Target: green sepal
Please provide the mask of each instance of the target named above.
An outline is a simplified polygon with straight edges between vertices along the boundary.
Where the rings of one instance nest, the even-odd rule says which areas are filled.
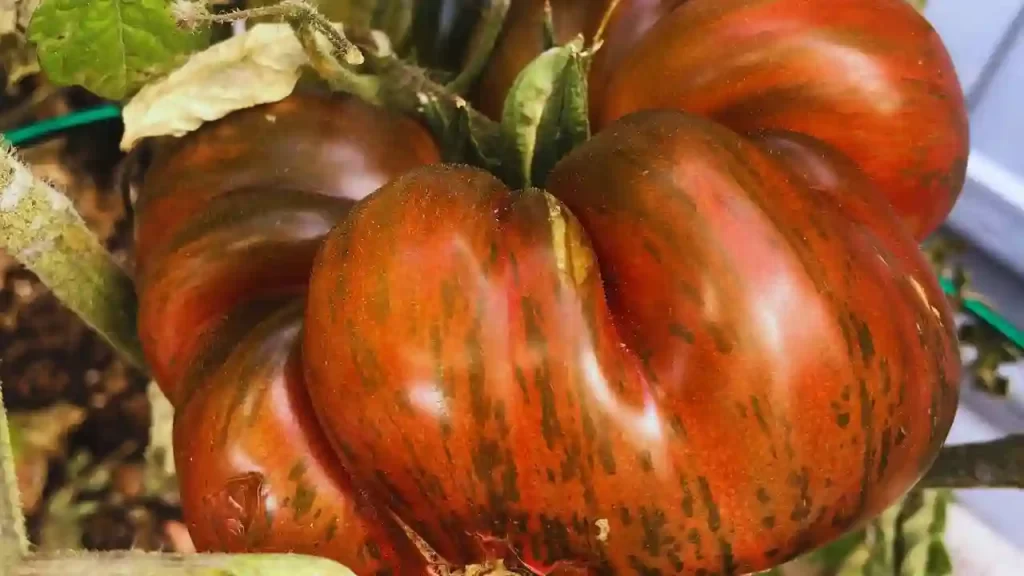
[[[461,99],[453,106],[439,99],[423,96],[421,112],[430,130],[438,140],[443,160],[447,162],[467,164],[486,169],[507,182],[508,167],[513,165],[511,160],[514,156],[514,152],[502,133],[495,129],[494,123],[472,111],[467,103]]]
[[[590,131],[587,97],[587,78],[592,52],[584,51],[584,38],[580,36],[567,44],[546,50],[521,71],[506,98],[501,122],[503,130],[514,144],[517,156],[513,178],[516,186],[543,186],[547,175],[561,157],[588,138]]]

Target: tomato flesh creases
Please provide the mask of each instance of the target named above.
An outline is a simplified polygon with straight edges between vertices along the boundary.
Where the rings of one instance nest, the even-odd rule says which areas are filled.
[[[419,124],[352,99],[296,94],[282,101],[240,111],[191,133],[147,170],[136,209],[136,248],[140,337],[153,374],[175,407],[174,446],[184,517],[196,547],[202,551],[307,553],[339,560],[358,574],[423,574],[425,560],[387,511],[375,508],[353,486],[319,424],[304,383],[299,339],[310,266],[324,234],[347,214],[353,203],[409,169],[439,161],[437,146]]]
[[[743,105],[726,106],[728,90],[713,81],[698,105],[683,84],[637,85],[643,66],[615,65],[593,111],[599,132],[559,163],[542,190],[511,191],[482,170],[441,164],[437,146],[418,123],[354,100],[304,95],[234,113],[189,135],[147,173],[136,214],[140,336],[154,375],[176,407],[175,447],[186,522],[200,550],[301,552],[336,558],[359,574],[423,574],[427,564],[400,521],[455,566],[486,560],[496,541],[538,574],[568,567],[594,573],[737,573],[770,567],[827,541],[878,513],[911,487],[936,456],[956,409],[960,365],[951,313],[893,191],[916,193],[919,214],[944,217],[959,190],[955,157],[964,145],[958,97],[931,36],[916,34],[903,53],[886,56],[860,48],[896,86],[917,86],[945,105],[894,108],[904,137],[887,132],[890,165],[859,153],[882,138],[878,122],[842,132],[860,99],[834,99],[853,73],[806,91],[800,105],[820,122],[808,124],[784,104],[785,82],[812,68],[770,42],[753,66]],[[620,62],[658,62],[652,42],[668,42],[664,26],[752,34],[737,22],[760,22],[766,37],[792,41],[817,17],[792,0],[725,1],[717,14],[706,0],[687,0],[617,51]],[[663,65],[695,73],[714,58],[700,37]],[[915,151],[921,123],[942,114],[949,141]],[[881,185],[900,161],[905,175],[945,166],[947,177]],[[847,40],[876,20],[841,0],[833,12],[849,12]],[[914,56],[937,66],[929,79],[897,74]],[[925,28],[887,0],[873,1],[912,31]],[[741,69],[729,59],[718,82]],[[771,62],[785,72],[770,81]],[[790,6],[789,21],[772,11]]]
[[[458,563],[472,562],[476,539],[506,540],[527,565],[542,573],[560,562],[577,563],[603,574],[637,571],[735,573],[765,568],[833,538],[886,507],[915,483],[944,439],[956,407],[959,367],[950,311],[923,257],[891,212],[854,171],[835,190],[864,200],[837,205],[833,196],[787,166],[805,152],[789,142],[774,142],[774,155],[709,122],[674,111],[649,111],[629,116],[573,151],[551,174],[546,191],[510,191],[488,174],[468,168],[426,167],[401,177],[369,196],[325,241],[311,274],[304,343],[307,388],[324,415],[323,423],[354,475],[443,556]],[[597,520],[607,521],[608,537],[600,542]],[[437,226],[434,210],[444,215],[445,226]]]
[[[948,308],[918,249],[853,166],[811,141],[776,138],[753,144],[707,121],[675,111],[632,114],[576,150],[552,174],[547,191],[513,192],[479,169],[435,165],[411,168],[364,199],[329,233],[312,270],[300,352],[296,349],[304,290],[278,294],[265,285],[241,302],[196,345],[199,352],[176,390],[176,448],[186,517],[198,547],[213,550],[301,551],[339,558],[359,573],[421,573],[422,558],[389,516],[393,512],[452,563],[481,560],[481,540],[502,539],[538,572],[565,562],[602,572],[635,568],[721,572],[767,566],[832,537],[877,512],[913,484],[944,438],[956,406],[958,365]],[[183,268],[182,258],[203,256],[213,264],[262,266],[272,261],[198,251],[182,241],[143,268],[142,304],[154,324]],[[250,251],[276,238],[255,234],[236,243]],[[599,540],[598,519],[609,526],[607,540]],[[188,284],[174,297],[190,301]]]

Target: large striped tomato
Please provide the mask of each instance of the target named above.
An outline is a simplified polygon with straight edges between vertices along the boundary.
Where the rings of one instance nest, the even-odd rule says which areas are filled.
[[[590,72],[591,120],[598,131],[629,112],[651,108],[675,108],[709,117],[745,135],[767,132],[806,134],[827,143],[851,158],[891,203],[917,239],[922,240],[945,220],[964,183],[969,136],[962,93],[951,61],[939,36],[905,0],[620,0],[611,15]],[[509,16],[508,31],[496,47],[496,56],[482,79],[475,100],[485,112],[495,117],[518,71],[541,50],[543,0],[525,0]],[[592,39],[611,0],[552,0],[557,35],[563,40],[581,32]]]
[[[575,562],[603,573],[733,573],[768,567],[829,539],[892,503],[920,477],[944,439],[956,407],[959,368],[953,322],[944,298],[912,238],[855,167],[824,147],[798,147],[789,140],[746,140],[714,123],[675,111],[645,111],[623,118],[566,157],[549,177],[547,190],[510,191],[484,171],[448,166],[418,169],[373,193],[329,234],[312,272],[304,338],[307,384],[327,430],[355,476],[445,557],[460,563],[477,560],[475,542],[506,541],[528,565],[542,573],[560,562]]]
[[[304,385],[302,354],[297,342],[302,328],[303,301],[312,261],[323,235],[344,216],[353,203],[409,169],[439,160],[432,138],[417,124],[351,99],[296,96],[281,102],[240,111],[190,134],[149,168],[136,207],[136,254],[140,309],[140,334],[151,371],[176,407],[174,444],[184,512],[193,540],[200,549],[231,551],[293,551],[335,558],[361,574],[414,573],[424,560],[386,511],[376,510],[352,484],[319,425]]]
[[[850,1],[770,0],[688,0],[648,25],[623,48],[593,111],[598,133],[559,161],[542,189],[512,190],[479,168],[441,163],[435,142],[419,123],[354,99],[304,95],[230,114],[181,139],[149,167],[137,206],[137,258],[141,338],[153,372],[176,407],[175,445],[186,521],[201,550],[304,552],[336,558],[361,574],[421,574],[428,570],[421,543],[457,567],[500,554],[539,574],[567,568],[598,574],[734,574],[773,566],[848,531],[891,504],[917,481],[944,441],[956,409],[960,366],[951,311],[893,199],[899,185],[928,205],[918,211],[943,217],[960,185],[953,179],[895,181],[940,157],[863,119],[843,134],[836,130],[869,104],[852,83],[809,73],[813,38],[838,62],[875,62],[873,78],[921,88],[933,102],[945,102],[947,153],[963,145],[961,95],[942,64],[914,77],[907,62],[944,63],[946,56],[918,15],[889,0],[857,2],[901,21],[884,31]],[[673,22],[683,30],[724,34],[737,48],[711,67],[711,38],[695,37],[672,58],[646,45],[674,46],[664,27]],[[936,117],[939,104],[907,107],[895,101],[904,134]],[[638,75],[650,61],[675,82],[659,88]],[[889,137],[883,161],[857,151]],[[864,39],[869,32],[889,42],[887,56]],[[805,115],[788,108],[782,92],[801,100]],[[731,102],[715,72],[738,92]],[[899,37],[899,26],[930,35]]]

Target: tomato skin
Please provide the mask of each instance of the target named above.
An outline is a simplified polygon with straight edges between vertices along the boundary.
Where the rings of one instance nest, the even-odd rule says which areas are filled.
[[[386,511],[379,511],[355,489],[320,428],[303,382],[298,336],[302,318],[302,298],[286,298],[245,305],[234,311],[206,340],[211,345],[200,353],[182,384],[185,389],[174,423],[174,446],[185,520],[198,551],[236,552],[298,552],[331,558],[343,562],[358,574],[391,574],[425,570],[423,557]]]
[[[440,553],[458,563],[481,560],[480,542],[507,541],[526,564],[541,573],[561,563],[605,573],[739,573],[767,568],[832,539],[880,512],[917,481],[946,437],[956,409],[960,366],[951,310],[915,242],[855,168],[839,160],[799,172],[801,153],[830,154],[781,137],[756,145],[719,125],[678,111],[660,110],[626,116],[569,154],[548,178],[548,191],[513,192],[477,169],[433,166],[418,169],[379,189],[327,236],[312,270],[304,336],[307,388],[356,482],[395,504],[395,512]],[[609,522],[609,537],[600,542],[598,520]],[[424,214],[443,213],[444,227]]]
[[[332,557],[362,574],[423,573],[424,559],[387,512],[351,487],[351,481],[320,428],[303,383],[298,335],[310,267],[322,237],[346,215],[355,201],[412,167],[439,161],[439,152],[428,132],[417,123],[350,98],[295,94],[280,102],[247,109],[207,125],[161,152],[147,173],[136,208],[136,264],[139,299],[139,334],[152,372],[175,407],[175,452],[185,515],[195,546],[206,551],[293,552]]]
[[[967,116],[961,87],[945,46],[927,21],[904,0],[840,0],[823,9],[820,3],[797,0],[622,0],[612,15],[589,73],[589,98],[592,127],[596,132],[629,112],[653,108],[675,108],[712,118],[749,136],[764,130],[797,132],[818,138],[853,159],[894,207],[917,240],[923,240],[947,218],[964,184],[969,143]],[[510,13],[506,35],[495,49],[498,55],[484,74],[473,104],[498,119],[505,96],[522,68],[541,51],[539,31],[543,2],[523,2],[518,12]],[[552,2],[560,43],[580,33],[592,39],[608,4],[604,0],[589,4],[583,12],[572,2]]]
[[[952,63],[941,40],[925,19],[904,0],[836,0],[823,9],[820,3],[801,0],[689,0],[659,21],[609,75],[602,107],[595,110],[595,130],[633,111],[662,107],[677,108],[714,119],[746,135],[765,130],[794,132],[819,138],[852,159],[897,210],[917,240],[922,240],[945,221],[964,183],[969,145],[968,127],[962,91]]]
[[[196,351],[194,334],[207,328],[242,298],[291,291],[307,284],[309,267],[320,237],[342,217],[352,203],[413,166],[439,161],[439,152],[427,130],[411,120],[365,104],[353,98],[334,98],[302,93],[279,102],[238,111],[217,122],[206,124],[162,154],[147,172],[137,207],[135,248],[140,296],[139,333],[152,373],[172,402],[176,394],[174,388]]]
[[[593,58],[588,79],[588,97],[592,123],[597,127],[610,79],[617,69],[622,65],[622,61],[658,22],[678,6],[689,0],[621,0],[610,16],[602,37],[602,45]],[[592,29],[588,30],[589,38],[596,34],[603,10]]]

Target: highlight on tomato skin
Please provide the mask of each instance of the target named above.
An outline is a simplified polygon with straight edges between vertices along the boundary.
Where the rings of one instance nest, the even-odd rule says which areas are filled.
[[[855,195],[844,207],[783,161],[712,121],[672,110],[638,112],[621,119],[567,155],[548,178],[548,191],[511,191],[481,170],[446,166],[422,167],[382,187],[327,236],[312,270],[304,336],[308,388],[327,434],[345,455],[349,471],[395,504],[394,511],[441,554],[465,563],[483,559],[471,553],[478,538],[507,541],[525,564],[541,572],[562,561],[604,574],[641,569],[666,573],[739,573],[768,568],[839,536],[882,511],[919,479],[944,441],[957,406],[960,365],[951,310],[915,242],[863,177],[840,182],[833,192]],[[609,537],[598,541],[597,520],[607,521]],[[445,227],[423,214],[444,213]]]
[[[923,240],[947,218],[964,184],[969,142],[964,96],[951,59],[935,29],[905,0],[837,0],[826,2],[799,0],[621,0],[610,20],[590,70],[589,101],[593,130],[598,131],[625,114],[649,108],[673,108],[707,116],[751,137],[763,130],[795,132],[816,137],[851,157],[890,201],[917,240]],[[541,49],[540,42],[520,42],[521,31],[498,43],[497,57],[485,73],[474,103],[495,117],[519,70]],[[581,9],[578,2],[552,2],[559,37],[570,38],[579,33],[593,39],[608,1],[597,1]],[[541,19],[543,2],[524,2],[520,13],[510,13],[513,33]]]
[[[209,123],[172,145],[147,171],[136,207],[136,242],[137,282],[140,295],[139,334],[152,374],[173,403],[176,385],[195,351],[193,333],[216,321],[241,299],[304,287],[319,239],[356,201],[411,167],[441,160],[434,138],[417,122],[347,96],[335,97],[304,93],[273,103],[237,111],[218,121]]]
[[[300,552],[333,558],[363,574],[423,573],[426,561],[386,509],[355,488],[322,432],[303,386],[301,352],[296,345],[309,270],[321,237],[349,212],[354,202],[410,168],[440,160],[434,138],[417,122],[352,98],[298,93],[282,101],[240,111],[207,125],[163,150],[146,175],[137,205],[136,249],[140,336],[149,364],[176,409],[175,450],[185,515],[194,542],[200,550],[244,552]]]

